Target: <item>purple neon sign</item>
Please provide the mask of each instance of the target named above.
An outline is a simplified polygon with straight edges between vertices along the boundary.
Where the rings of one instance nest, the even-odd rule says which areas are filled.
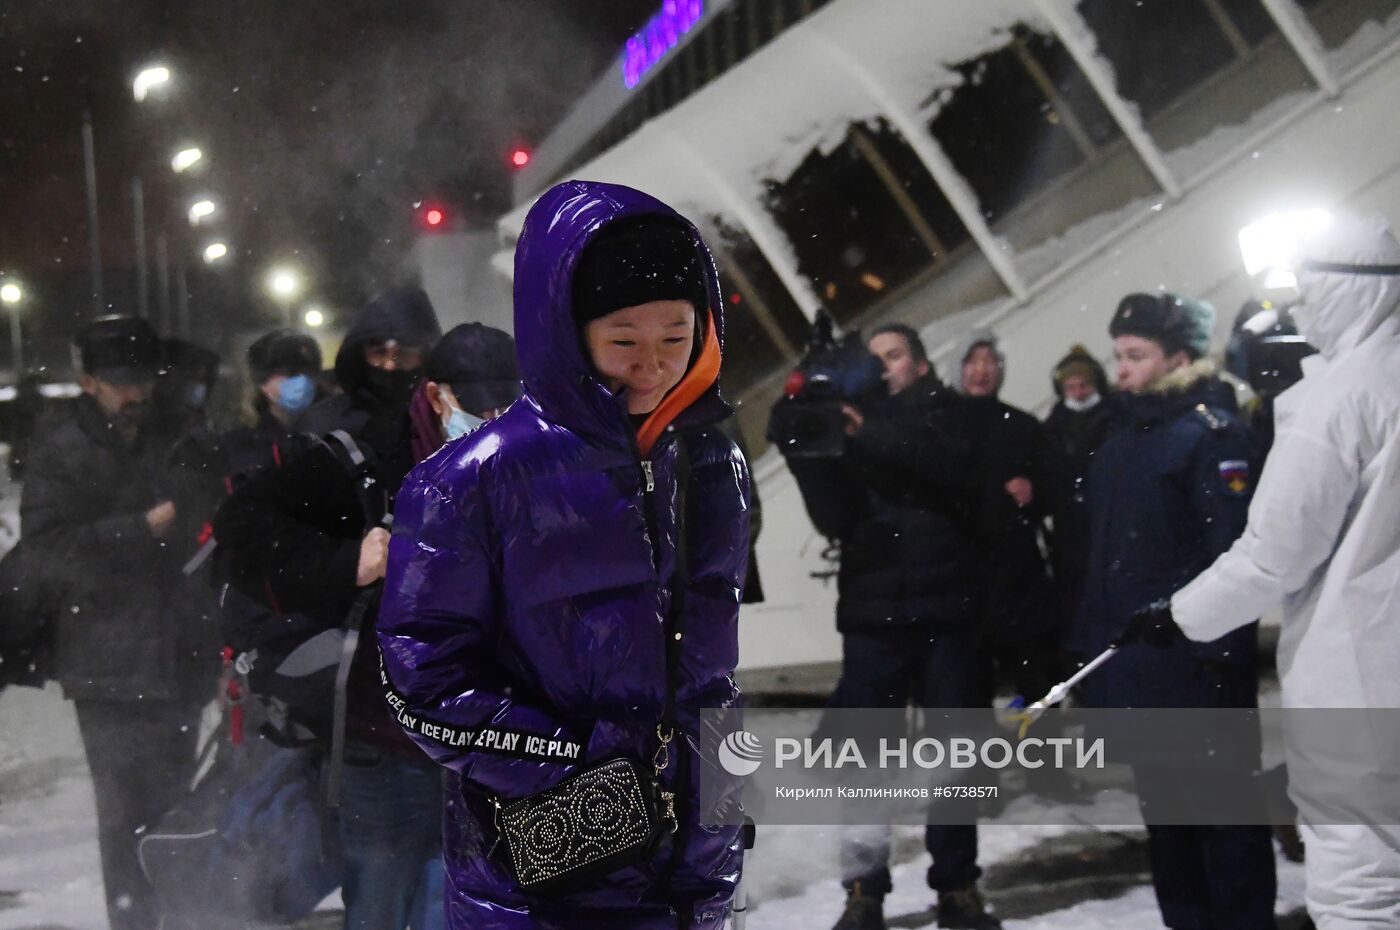
[[[665,0],[661,11],[650,19],[644,27],[627,41],[622,66],[625,87],[632,88],[638,85],[643,75],[658,63],[702,17],[704,10],[704,0]]]

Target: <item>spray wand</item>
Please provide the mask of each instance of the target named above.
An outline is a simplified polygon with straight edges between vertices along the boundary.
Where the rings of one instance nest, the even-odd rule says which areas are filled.
[[[1111,645],[1066,680],[1054,686],[1040,699],[1012,717],[1020,722],[1017,739],[1024,739],[1031,725],[1043,715],[1047,710],[1063,701],[1074,687],[1114,655],[1120,648],[1116,645]]]

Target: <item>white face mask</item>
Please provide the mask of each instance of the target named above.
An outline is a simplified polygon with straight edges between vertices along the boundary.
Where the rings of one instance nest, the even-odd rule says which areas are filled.
[[[1082,400],[1075,400],[1068,397],[1064,398],[1064,403],[1067,409],[1073,412],[1084,412],[1092,409],[1098,405],[1102,399],[1101,395],[1097,391]]]

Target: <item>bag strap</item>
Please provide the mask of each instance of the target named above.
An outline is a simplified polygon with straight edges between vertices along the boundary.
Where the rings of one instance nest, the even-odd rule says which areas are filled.
[[[361,448],[346,430],[333,430],[318,440],[335,458],[349,474],[354,484],[357,500],[361,508],[366,532],[380,523],[388,512],[388,494],[373,474],[373,460]]]
[[[343,637],[339,662],[336,670],[330,756],[325,776],[325,803],[328,808],[337,808],[339,804],[345,748],[348,707],[348,683],[354,656],[358,648],[364,620],[381,587],[377,584],[360,590],[342,624]],[[333,430],[320,440],[351,476],[362,512],[366,532],[390,522],[387,492],[374,476],[370,459],[346,430]]]
[[[689,453],[683,438],[678,433],[676,442],[675,477],[675,548],[670,600],[665,628],[666,700],[663,719],[658,722],[656,730],[659,745],[652,759],[654,773],[659,785],[662,773],[670,762],[670,742],[674,739],[675,699],[682,644],[684,635],[685,595],[690,577],[687,514],[691,471]],[[671,821],[673,833],[678,826],[674,809],[675,793],[662,790],[661,794],[664,808],[663,816]]]
[[[667,691],[665,712],[668,718],[674,718],[674,705],[681,646],[685,632],[684,625],[686,590],[690,576],[688,534],[688,503],[691,472],[689,452],[683,439],[678,433],[676,443],[676,456],[674,468],[675,484],[675,545],[671,595],[666,624],[666,659]]]
[[[345,752],[346,727],[348,708],[348,681],[355,654],[358,648],[362,624],[370,606],[379,592],[379,585],[375,584],[360,591],[346,617],[343,627],[344,635],[341,646],[341,654],[336,673],[335,684],[330,758],[325,777],[325,803],[328,808],[337,808],[339,804],[342,769]]]

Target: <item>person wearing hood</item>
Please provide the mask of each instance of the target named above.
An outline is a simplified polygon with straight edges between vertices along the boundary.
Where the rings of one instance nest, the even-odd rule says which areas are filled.
[[[1033,700],[1058,682],[1063,624],[1059,612],[1046,606],[1054,603],[1053,587],[1040,546],[1040,534],[1051,497],[1048,449],[1040,423],[1028,413],[1003,402],[998,396],[1005,376],[1005,359],[992,332],[973,332],[960,359],[959,387],[982,452],[980,472],[984,477],[973,522],[981,587],[979,634],[996,666],[1027,701]],[[1047,768],[1036,779],[1053,777]],[[988,702],[995,692],[989,684]]]
[[[1111,393],[1103,366],[1081,345],[1075,345],[1056,365],[1051,380],[1058,400],[1042,425],[1050,460],[1050,483],[1046,489],[1053,530],[1048,539],[1058,599],[1067,620],[1075,614],[1082,592],[1089,557],[1088,477],[1094,455],[1114,429],[1119,415],[1117,398]]]
[[[1088,658],[1117,643],[1119,651],[1079,687],[1085,704],[1097,708],[1250,707],[1257,706],[1256,629],[1253,623],[1210,642],[1177,644],[1161,651],[1120,636],[1126,623],[1140,605],[1171,595],[1230,546],[1242,530],[1257,467],[1254,438],[1221,399],[1229,392],[1206,357],[1215,313],[1209,304],[1168,293],[1136,294],[1123,297],[1109,325],[1118,364],[1117,381],[1124,409],[1122,423],[1096,453],[1089,476],[1090,553],[1084,594],[1070,639],[1074,653]],[[1171,810],[1181,811],[1180,786],[1186,783],[1176,767],[1193,763],[1136,744],[1127,750],[1147,826],[1154,887],[1164,923],[1172,929],[1223,927],[1239,930],[1273,930],[1276,887],[1271,832],[1267,826],[1176,825]],[[1258,727],[1221,756],[1250,770],[1258,768]],[[1221,779],[1246,777],[1222,767]]]
[[[368,303],[346,335],[334,361],[334,378],[341,392],[314,405],[303,417],[300,430],[319,437],[340,429],[372,447],[379,459],[377,466],[385,488],[396,489],[416,461],[411,454],[410,421],[406,410],[421,380],[427,355],[443,335],[427,293],[417,287],[396,287],[388,290]]]
[[[747,561],[748,466],[717,425],[731,413],[717,389],[725,320],[714,264],[694,226],[657,199],[620,185],[570,180],[547,191],[530,209],[515,253],[515,334],[525,394],[501,416],[442,448],[414,471],[400,492],[378,633],[386,688],[406,730],[448,773],[444,822],[448,921],[453,930],[718,930],[726,920],[742,861],[738,827],[707,825],[698,790],[703,776],[723,785],[725,776],[700,752],[701,709],[734,706],[738,614]],[[547,804],[545,792],[576,776],[594,783],[599,764],[619,759],[658,780],[669,801],[658,813],[675,827],[654,846],[637,847],[567,890],[535,890],[528,849],[501,832],[507,811]],[[630,801],[609,822],[630,823],[647,805]],[[570,824],[558,838],[571,847],[588,834]]]
[[[302,429],[345,429],[366,459],[367,476],[389,502],[418,456],[441,446],[460,402],[473,405],[465,414],[486,415],[511,403],[517,393],[514,380],[500,374],[498,356],[509,335],[480,327],[458,327],[435,349],[437,322],[421,290],[393,291],[371,303],[346,338],[337,356],[336,373],[344,392],[312,408],[302,422]],[[441,775],[400,729],[384,704],[373,639],[366,631],[352,660],[347,688],[344,763],[340,768],[339,824],[347,930],[399,930],[442,927]],[[363,589],[379,586],[384,574],[389,532],[368,514],[362,484],[329,441],[311,444],[276,468],[265,469],[237,488],[219,509],[212,528],[243,594],[322,629],[341,628]],[[411,415],[413,395],[430,359],[438,381],[423,385],[425,395],[436,399],[442,411],[425,419]],[[318,716],[330,718],[330,706]]]
[[[1400,708],[1400,616],[1395,605],[1400,576],[1400,351],[1400,246],[1383,217],[1336,216],[1325,229],[1301,242],[1296,275],[1300,299],[1291,310],[1299,334],[1320,353],[1302,360],[1303,380],[1276,398],[1277,436],[1239,541],[1187,584],[1135,616],[1124,637],[1167,643],[1170,650],[1237,635],[1241,626],[1283,601],[1278,661],[1284,708]],[[1347,781],[1394,774],[1397,749],[1393,726],[1357,731],[1340,743],[1302,726],[1289,731],[1287,749],[1291,794],[1303,815],[1308,909],[1321,930],[1359,930],[1400,925],[1400,831],[1367,811],[1363,792],[1349,790],[1348,826],[1308,820],[1314,798],[1336,772],[1347,772]]]

